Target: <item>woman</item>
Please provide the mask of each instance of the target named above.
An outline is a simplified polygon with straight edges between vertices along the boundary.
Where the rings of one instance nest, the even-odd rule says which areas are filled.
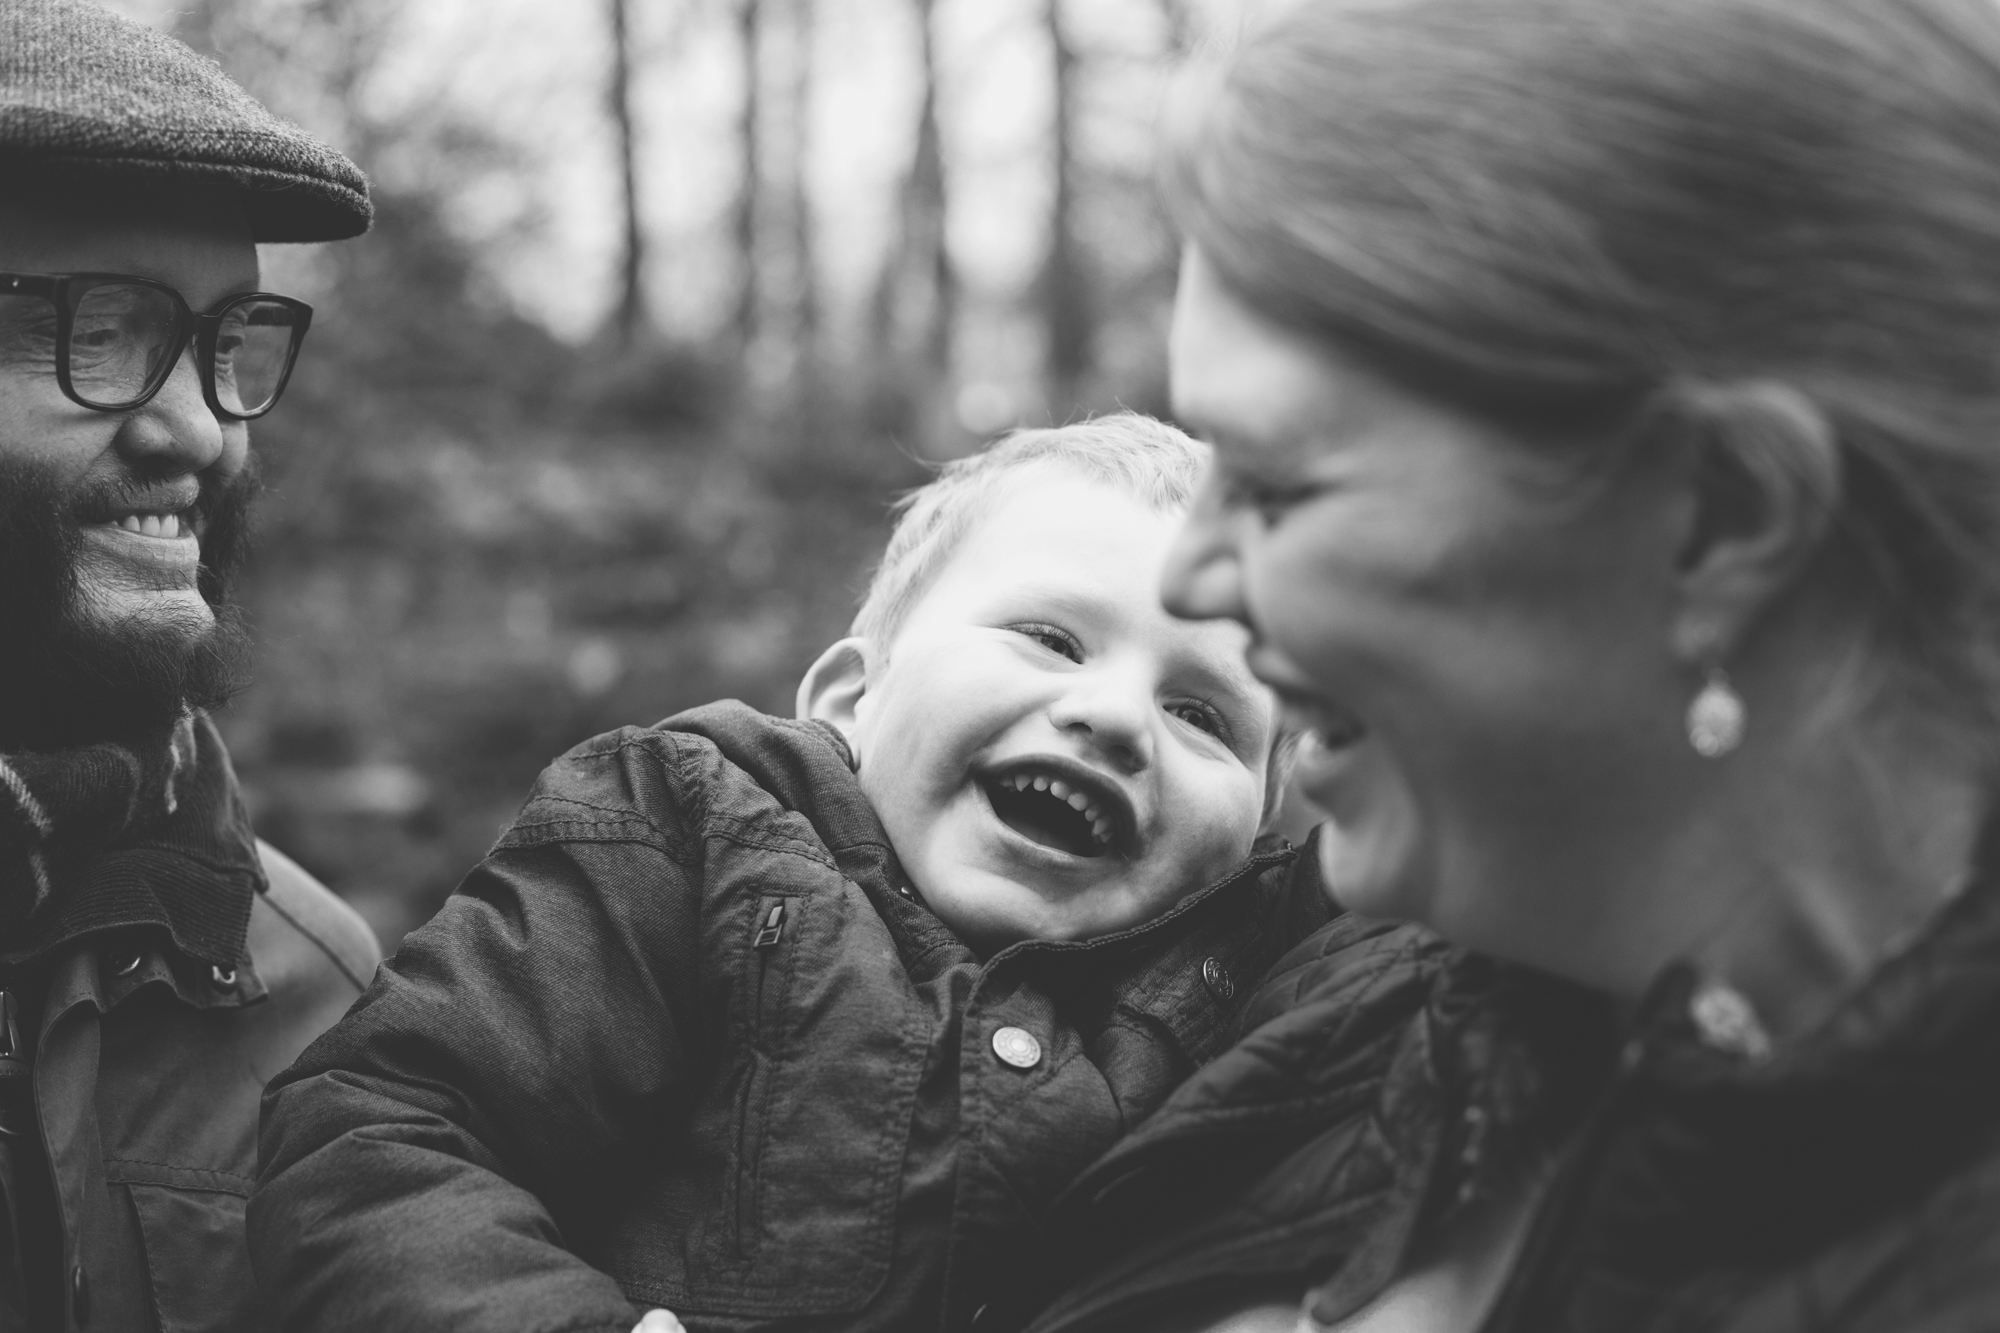
[[[1188,239],[1172,346],[1176,413],[1216,442],[1215,470],[1166,581],[1172,608],[1249,625],[1253,666],[1320,735],[1301,781],[1333,819],[1322,868],[1347,917],[1269,984],[1261,1026],[1087,1176],[1056,1219],[1054,1254],[1081,1256],[1079,1277],[1036,1329],[1608,1330],[1962,1329],[2000,1320],[2000,872],[1985,842],[2000,738],[2000,11],[1987,0],[1302,0],[1241,47],[1174,125],[1166,178]]]

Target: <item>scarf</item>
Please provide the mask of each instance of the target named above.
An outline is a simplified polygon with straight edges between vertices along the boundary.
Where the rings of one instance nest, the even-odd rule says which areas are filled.
[[[97,931],[144,926],[164,928],[183,955],[227,968],[242,960],[252,899],[265,885],[256,843],[222,739],[205,714],[186,714],[160,744],[141,746],[100,743],[61,751],[0,753],[0,964],[12,968],[38,960],[70,941]]]

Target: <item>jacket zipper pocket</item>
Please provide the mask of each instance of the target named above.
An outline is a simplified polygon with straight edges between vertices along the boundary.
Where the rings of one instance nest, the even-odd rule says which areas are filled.
[[[791,932],[793,909],[789,899],[774,898],[761,901],[754,919],[751,949],[755,957],[750,1007],[746,1017],[747,1069],[737,1125],[732,1217],[733,1250],[739,1261],[747,1261],[754,1252],[757,1228],[757,1162],[762,1146],[762,1122],[774,1047],[783,1035],[768,1032],[774,989],[781,991],[784,983],[781,949]]]
[[[760,907],[758,919],[759,925],[753,938],[752,947],[757,957],[754,1007],[751,1014],[753,1044],[760,1049],[764,1046],[766,998],[769,990],[774,959],[785,935],[787,903],[779,899],[767,908]]]
[[[782,900],[772,906],[762,925],[753,939],[753,947],[758,950],[767,950],[776,946],[782,938],[786,908]]]

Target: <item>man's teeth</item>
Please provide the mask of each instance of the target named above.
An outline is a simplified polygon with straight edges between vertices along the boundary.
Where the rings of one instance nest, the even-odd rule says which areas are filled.
[[[1092,837],[1098,843],[1109,844],[1113,837],[1115,822],[1111,815],[1082,792],[1061,780],[1038,774],[1017,773],[1002,782],[1017,792],[1033,789],[1046,792],[1067,804],[1090,822]]]
[[[118,520],[118,526],[124,530],[144,536],[167,538],[180,538],[183,534],[183,523],[177,514],[129,514]]]

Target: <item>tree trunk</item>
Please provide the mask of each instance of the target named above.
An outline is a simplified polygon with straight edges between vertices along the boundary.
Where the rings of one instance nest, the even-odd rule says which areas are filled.
[[[793,315],[800,365],[808,370],[813,364],[819,325],[818,283],[810,189],[812,137],[812,101],[815,84],[815,0],[793,0],[792,65],[790,71],[791,152],[790,173],[790,249],[796,287]]]
[[[739,260],[738,297],[733,323],[738,346],[747,349],[756,335],[760,294],[758,255],[759,202],[762,188],[763,158],[760,144],[761,72],[763,0],[738,0],[737,19],[743,90],[738,131],[742,172],[733,212],[733,231]]]
[[[620,296],[615,316],[616,333],[621,347],[629,348],[635,343],[646,320],[645,298],[643,285],[644,239],[641,219],[631,80],[632,62],[627,0],[608,0],[612,50],[607,105],[615,127],[621,177],[623,213],[623,237]]]
[[[946,243],[947,202],[941,132],[938,117],[938,77],[932,21],[935,0],[914,0],[913,7],[920,35],[921,89],[915,148],[910,168],[902,180],[896,224],[876,288],[872,312],[872,335],[877,351],[900,377],[906,362],[916,361],[924,374],[940,377],[949,375],[958,286]]]
[[[1049,244],[1039,283],[1045,334],[1045,368],[1051,417],[1063,422],[1077,409],[1083,380],[1090,363],[1092,334],[1090,294],[1085,290],[1086,274],[1078,252],[1076,224],[1078,165],[1076,159],[1074,127],[1078,58],[1061,21],[1061,0],[1048,0],[1045,15],[1053,55],[1054,97],[1052,148],[1055,158],[1055,188],[1049,224]]]

